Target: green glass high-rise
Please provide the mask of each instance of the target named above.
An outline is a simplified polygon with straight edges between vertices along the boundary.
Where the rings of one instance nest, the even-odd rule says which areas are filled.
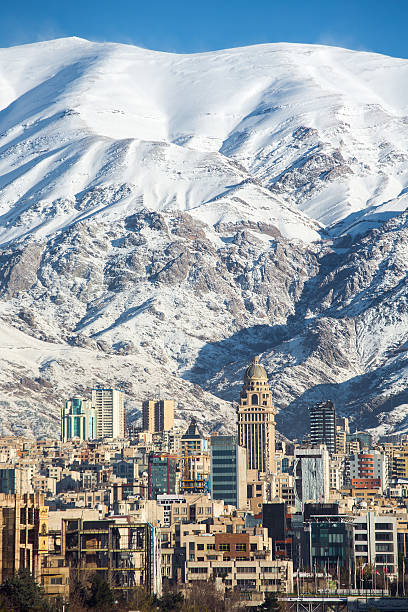
[[[61,440],[64,442],[70,439],[75,438],[82,440],[96,439],[96,412],[90,401],[80,397],[73,397],[66,402],[62,410],[61,419]]]

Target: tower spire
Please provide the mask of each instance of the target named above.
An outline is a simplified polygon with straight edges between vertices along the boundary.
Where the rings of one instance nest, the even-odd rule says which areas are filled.
[[[254,356],[251,365],[245,370],[244,381],[240,396],[240,404],[237,410],[238,418],[238,430],[239,444],[247,449],[247,469],[255,469],[261,472],[274,473],[275,439],[275,409],[272,402],[272,395],[265,369],[260,363],[259,356]]]

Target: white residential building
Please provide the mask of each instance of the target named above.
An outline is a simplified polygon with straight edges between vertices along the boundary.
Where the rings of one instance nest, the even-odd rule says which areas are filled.
[[[385,515],[377,515],[373,512],[369,512],[365,515],[356,517],[354,521],[354,544],[356,563],[357,568],[366,564],[375,565],[378,572],[389,575],[395,573],[397,568],[398,555],[397,542],[397,520],[395,516]]]
[[[110,389],[96,388],[92,390],[92,405],[96,411],[96,431],[98,439],[107,438],[125,438],[125,423],[124,400],[123,393],[119,390],[110,388]]]

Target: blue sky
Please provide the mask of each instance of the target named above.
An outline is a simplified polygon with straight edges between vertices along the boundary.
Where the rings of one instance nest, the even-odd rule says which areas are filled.
[[[299,42],[329,44],[361,50],[374,51],[407,58],[408,48],[406,30],[408,18],[408,0],[325,0],[295,0],[291,2],[280,0],[173,0],[101,0],[97,1],[83,0],[1,0],[0,5],[0,47],[74,35],[98,41],[113,41],[130,43],[153,49],[186,53],[268,42]]]

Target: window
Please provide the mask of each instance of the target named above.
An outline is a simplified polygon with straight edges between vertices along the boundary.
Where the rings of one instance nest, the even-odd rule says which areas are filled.
[[[205,558],[203,557],[197,557],[197,561],[200,562],[206,561],[205,560]]]
[[[236,569],[237,573],[256,573],[256,567],[254,566],[249,566],[247,567],[237,567]]]
[[[392,541],[393,539],[393,534],[391,533],[378,533],[378,531],[375,535],[375,540],[378,541]]]
[[[375,526],[376,531],[379,530],[383,530],[392,531],[393,529],[393,524],[391,523],[376,523]]]
[[[62,577],[51,577],[50,582],[50,584],[57,585],[62,585]]]
[[[253,394],[251,400],[251,404],[254,405],[258,405],[258,396],[257,394]]]
[[[393,544],[391,543],[386,543],[378,544],[377,542],[376,547],[376,552],[393,552]]]
[[[200,574],[204,574],[208,572],[208,568],[206,567],[194,567],[190,568],[190,573]]]
[[[197,550],[204,550],[204,544],[199,544],[201,543],[197,544]]]
[[[207,550],[215,550],[215,544],[207,544]]]
[[[235,550],[238,551],[246,551],[246,544],[241,544],[239,543],[235,545]]]
[[[237,579],[237,586],[240,587],[245,587],[256,588],[256,581],[254,578],[253,580],[247,579]]]
[[[230,544],[226,543],[221,543],[219,546],[219,550],[222,551],[230,551]]]
[[[367,534],[363,533],[365,534],[355,534],[355,540],[358,541],[367,541]]]

